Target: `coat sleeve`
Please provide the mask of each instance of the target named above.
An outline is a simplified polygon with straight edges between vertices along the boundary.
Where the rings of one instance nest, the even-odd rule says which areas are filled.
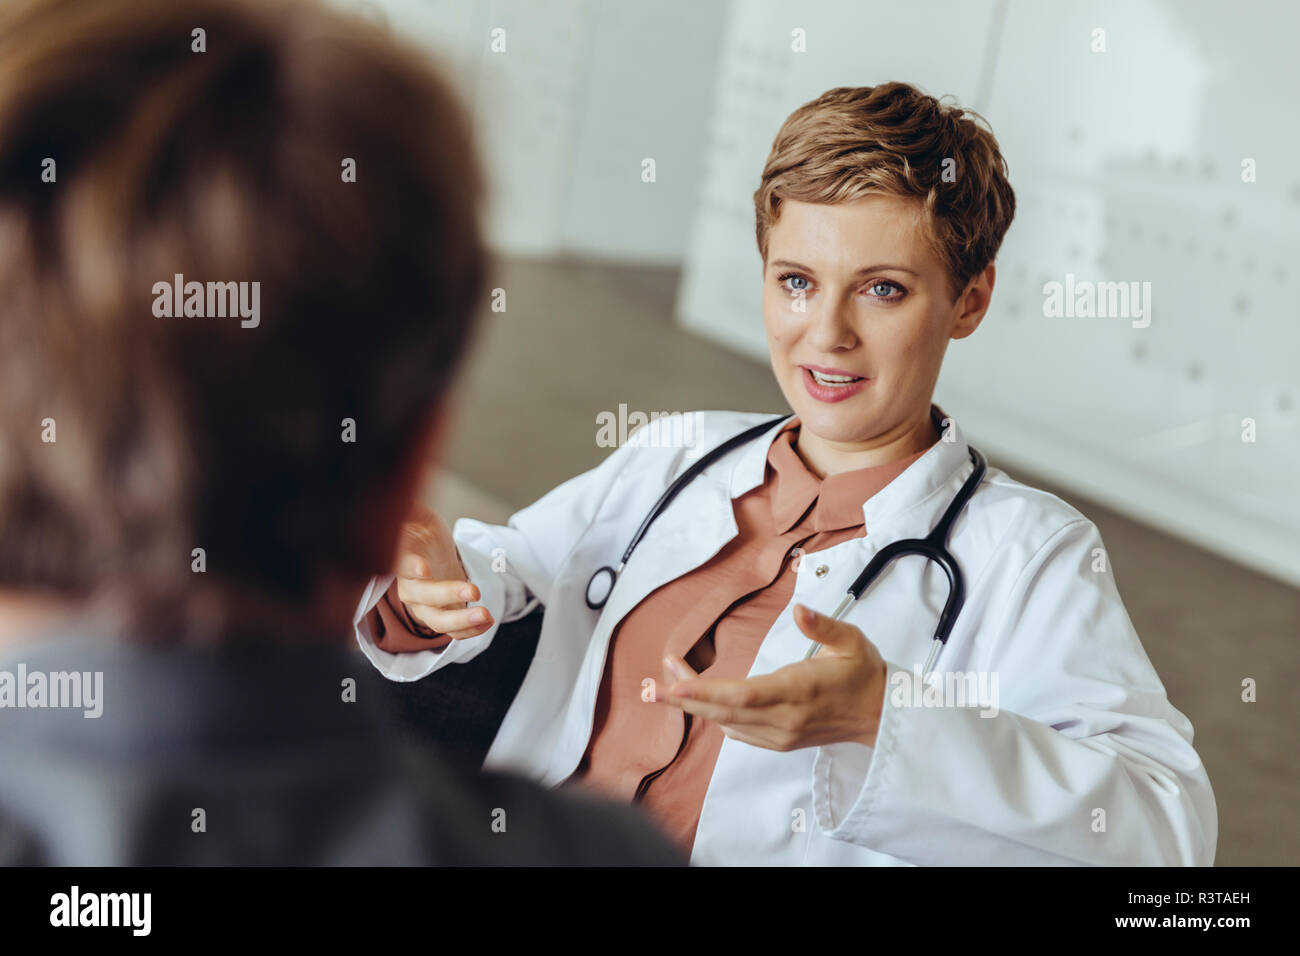
[[[987,644],[978,665],[988,669],[986,686],[996,706],[919,706],[908,682],[916,676],[888,662],[886,694],[875,747],[846,742],[820,748],[813,767],[814,807],[819,826],[831,836],[920,865],[1212,865],[1217,841],[1217,809],[1207,773],[1193,746],[1193,727],[1172,705],[1131,624],[1108,566],[1097,568],[1102,539],[1092,522],[1080,518],[1059,529],[1031,558],[1015,582],[1002,622],[979,636]]]
[[[512,515],[503,527],[464,517],[455,522],[452,536],[470,581],[479,588],[481,600],[473,603],[489,608],[494,623],[482,634],[434,649],[392,654],[376,646],[377,605],[395,578],[390,574],[371,579],[354,615],[354,629],[362,652],[385,677],[398,681],[415,681],[448,664],[469,661],[488,647],[502,623],[513,621],[550,602],[551,590],[561,567],[593,522],[635,446],[625,441],[599,465],[559,485],[532,504]]]

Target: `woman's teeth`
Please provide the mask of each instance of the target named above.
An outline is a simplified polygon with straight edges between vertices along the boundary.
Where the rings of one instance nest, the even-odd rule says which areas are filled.
[[[819,385],[828,386],[845,385],[860,380],[861,377],[834,375],[825,375],[809,368],[810,375]]]

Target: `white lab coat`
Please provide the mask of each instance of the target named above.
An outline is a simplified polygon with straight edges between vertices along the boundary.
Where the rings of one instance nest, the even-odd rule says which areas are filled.
[[[917,556],[897,559],[844,616],[874,642],[887,662],[889,682],[876,744],[842,743],[781,753],[725,738],[705,799],[691,860],[695,864],[929,865],[996,864],[1211,865],[1217,841],[1216,803],[1187,718],[1171,705],[1121,602],[1096,526],[1059,498],[1017,482],[992,466],[952,530],[950,549],[966,575],[966,604],[934,670],[997,674],[998,712],[984,717],[978,707],[917,707],[897,699],[900,675],[922,665],[948,589],[942,570]],[[464,565],[496,622],[515,620],[542,602],[546,611],[537,654],[488,754],[485,766],[519,772],[553,787],[572,775],[588,745],[611,630],[649,592],[705,563],[737,533],[731,501],[762,483],[768,450],[780,424],[711,465],[680,493],[644,536],[602,612],[589,610],[583,596],[592,572],[614,564],[661,491],[705,451],[766,417],[755,413],[700,411],[693,450],[627,441],[595,468],[560,485],[500,526],[460,518],[452,531]],[[793,597],[763,640],[750,674],[760,675],[801,660],[810,645],[791,619],[796,600],[828,614],[878,549],[896,539],[927,534],[972,469],[965,440],[955,422],[945,436],[863,507],[866,534],[801,558]],[[376,649],[366,617],[393,579],[372,580],[355,617],[359,644],[372,663],[390,680],[409,681],[474,657],[490,644],[498,627],[442,650],[395,655]]]

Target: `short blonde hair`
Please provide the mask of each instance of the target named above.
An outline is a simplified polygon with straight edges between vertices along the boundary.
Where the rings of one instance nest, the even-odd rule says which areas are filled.
[[[993,261],[1015,214],[1015,198],[997,141],[981,116],[955,105],[946,105],[908,84],[893,82],[870,87],[837,87],[796,109],[785,121],[775,139],[754,198],[756,214],[756,240],[764,262],[767,258],[769,231],[779,218],[782,199],[828,204],[854,200],[870,194],[888,194],[921,202],[932,246],[949,271],[954,300],[971,280]],[[951,181],[945,181],[945,168],[952,169]]]

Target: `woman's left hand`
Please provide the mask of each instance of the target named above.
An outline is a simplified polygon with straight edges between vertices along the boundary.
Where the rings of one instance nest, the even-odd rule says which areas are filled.
[[[664,658],[667,674],[676,679],[662,700],[700,718],[715,721],[728,737],[766,749],[786,751],[841,742],[856,742],[874,747],[885,693],[886,665],[879,651],[856,626],[829,618],[797,603],[793,611],[796,624],[807,637],[824,645],[814,658],[785,666],[772,673],[742,680],[700,678],[681,657]]]

